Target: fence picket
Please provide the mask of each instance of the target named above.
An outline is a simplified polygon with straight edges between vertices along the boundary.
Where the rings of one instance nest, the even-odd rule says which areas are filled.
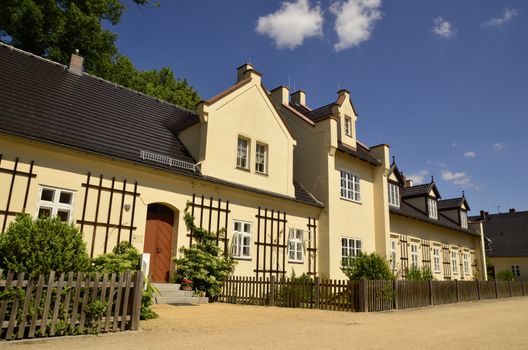
[[[25,292],[25,298],[22,310],[22,315],[26,315],[28,311],[29,305],[32,298],[32,292],[34,284],[34,278],[30,278],[27,282],[27,284]],[[17,337],[18,339],[22,339],[24,335],[27,322],[27,317],[22,317],[19,327]]]
[[[28,338],[33,338],[34,336],[37,324],[38,312],[39,307],[44,284],[45,277],[44,274],[40,274],[36,291],[35,299],[34,304],[34,312],[32,318],[28,335]]]
[[[59,308],[61,304],[61,295],[64,279],[64,273],[61,273],[58,280],[56,290],[56,294],[54,306],[53,310],[52,319],[50,325],[50,336],[54,336],[55,334],[55,324],[57,320],[59,311]]]
[[[46,333],[46,329],[48,318],[49,307],[55,279],[55,272],[51,271],[49,274],[48,282],[46,288],[47,288],[46,293],[46,295],[44,301],[44,307],[41,321],[39,331],[40,335],[44,336]]]
[[[6,339],[8,340],[13,339],[13,335],[14,329],[16,322],[18,310],[18,306],[20,297],[18,292],[22,290],[24,279],[24,272],[21,272],[17,274],[17,282],[16,286],[17,290],[16,294],[15,294],[11,309],[10,316],[10,318],[6,335]]]

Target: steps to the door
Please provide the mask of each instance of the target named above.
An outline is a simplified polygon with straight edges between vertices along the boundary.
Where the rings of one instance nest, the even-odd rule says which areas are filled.
[[[193,291],[188,291],[180,290],[180,284],[164,283],[152,283],[157,290],[159,292],[155,294],[155,300],[156,304],[203,304],[208,303],[208,298],[195,296]]]

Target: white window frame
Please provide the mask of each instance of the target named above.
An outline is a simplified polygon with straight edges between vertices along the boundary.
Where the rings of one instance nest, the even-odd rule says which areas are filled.
[[[468,219],[467,212],[462,210],[460,212],[461,223],[461,227],[467,229],[468,227]]]
[[[39,217],[40,209],[47,209],[51,211],[51,217],[57,216],[59,211],[68,212],[68,219],[65,221],[69,222],[73,220],[73,214],[75,195],[75,191],[55,187],[47,186],[40,186],[37,207],[35,217]],[[44,190],[49,190],[54,191],[53,199],[51,201],[43,200],[42,195]],[[67,193],[71,195],[71,199],[69,204],[59,202],[61,193]]]
[[[395,271],[397,266],[397,260],[396,262],[397,256],[397,250],[398,240],[395,238],[390,238],[390,249],[389,253],[390,259],[390,265],[392,270]]]
[[[463,255],[463,266],[465,276],[470,274],[469,265],[469,254],[466,252],[464,252]]]
[[[352,137],[352,118],[347,116],[344,117],[345,129],[345,135],[351,137]]]
[[[351,257],[354,258],[358,256],[358,254],[362,252],[362,243],[361,239],[354,238],[352,237],[342,236],[341,239],[341,257],[343,262],[347,260],[347,259]]]
[[[518,265],[513,265],[511,266],[511,270],[512,272],[514,277],[518,278],[521,277],[520,268],[520,266]]]
[[[289,232],[288,243],[288,261],[296,263],[304,263],[304,231],[299,229],[290,228]],[[293,257],[291,256],[293,252]]]
[[[238,136],[237,141],[236,167],[241,169],[245,169],[248,170],[250,165],[250,147],[251,141],[247,138],[242,136]],[[241,144],[241,140],[242,141],[246,143],[246,145],[245,150]],[[245,153],[245,157],[246,158],[242,157],[242,154],[243,150]],[[245,164],[241,164],[244,160]]]
[[[260,174],[264,174],[264,175],[268,173],[268,145],[265,144],[260,142],[256,142],[255,153],[255,172],[259,173]],[[259,152],[259,148],[263,148],[264,151],[262,155],[261,153],[263,152]],[[261,165],[262,171],[258,169]]]
[[[348,200],[356,202],[361,202],[360,189],[360,178],[358,174],[342,169],[340,171],[340,195],[342,199]]]
[[[428,198],[427,202],[428,204],[428,216],[433,219],[438,219],[437,201],[433,198]]]
[[[388,201],[389,205],[396,207],[400,207],[400,203],[399,186],[395,184],[389,182],[388,185]]]
[[[441,271],[441,267],[440,248],[438,247],[433,247],[433,258],[434,272],[436,273],[440,273]]]
[[[410,244],[411,252],[411,266],[413,266],[416,268],[420,267],[419,266],[419,262],[418,245],[417,243],[412,243]]]
[[[252,223],[250,222],[238,220],[233,220],[233,231],[232,252],[232,256],[237,259],[251,260],[252,229]],[[244,238],[249,238],[249,244],[244,244]],[[240,230],[236,229],[237,224],[240,224]],[[245,231],[245,227],[249,227],[249,232]],[[244,248],[247,248],[247,254],[244,253]]]
[[[452,272],[458,274],[458,252],[456,251],[451,251],[451,264]]]

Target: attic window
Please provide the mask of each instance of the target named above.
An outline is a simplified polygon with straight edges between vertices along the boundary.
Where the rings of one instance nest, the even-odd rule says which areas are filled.
[[[396,207],[400,207],[400,200],[399,187],[396,185],[392,183],[388,183],[388,201],[389,205]]]
[[[467,229],[468,227],[468,221],[467,212],[465,211],[461,211],[460,214],[461,221],[461,225],[462,227]]]
[[[352,136],[352,120],[351,118],[346,116],[345,119],[345,134],[350,137]]]
[[[236,166],[239,168],[248,169],[249,167],[248,158],[249,160],[249,143],[247,139],[240,137],[238,138],[237,149],[237,159]]]
[[[427,200],[428,206],[428,216],[433,219],[438,219],[437,204],[436,200],[432,198],[428,198],[428,202]]]

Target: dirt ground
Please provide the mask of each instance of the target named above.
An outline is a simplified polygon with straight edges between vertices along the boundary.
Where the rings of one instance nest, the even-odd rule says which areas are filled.
[[[69,337],[23,342],[0,343],[0,348],[21,350],[76,349],[240,349],[345,349],[349,348],[368,349],[528,349],[528,298],[513,298],[408,310],[402,310],[378,313],[359,313],[218,304],[195,306],[180,306],[156,305],[155,309],[160,315],[159,319],[142,322],[141,331],[95,336]]]

